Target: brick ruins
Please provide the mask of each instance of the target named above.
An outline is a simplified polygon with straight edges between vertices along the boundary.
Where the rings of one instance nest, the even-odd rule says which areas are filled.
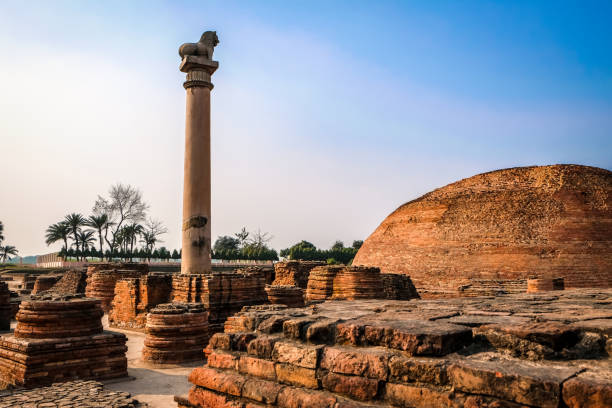
[[[330,265],[316,267],[311,271],[307,286],[306,295],[306,301],[316,301],[332,299],[337,300],[372,299],[383,299],[406,300],[420,297],[408,276],[393,274],[381,274],[379,268]]]
[[[463,293],[458,288],[474,284],[473,280],[518,282],[532,277],[543,278],[564,278],[566,288],[589,287],[612,288],[612,172],[599,168],[571,165],[514,168],[476,175],[433,191],[403,205],[386,218],[364,243],[352,264],[378,266],[385,273],[389,272],[410,275],[420,294],[425,296],[434,295],[456,296]]]
[[[341,300],[368,299],[401,299],[406,300],[419,297],[408,275],[381,274],[379,268],[332,265],[325,265],[319,262],[290,261],[276,263],[276,278],[272,285],[265,286],[268,300],[271,304],[285,305],[289,307],[301,307],[307,302],[319,301],[328,299]]]
[[[102,308],[107,313],[111,308],[111,304],[113,300],[116,282],[120,279],[125,278],[138,278],[148,273],[148,264],[127,263],[121,264],[106,264],[102,263],[92,265],[87,268],[87,273],[86,296],[101,300]]]
[[[331,408],[388,406],[407,407],[495,407],[499,408],[538,407],[600,408],[612,405],[612,290],[581,290],[565,291],[492,297],[405,301],[378,301],[367,300],[321,303],[309,308],[291,309],[276,305],[246,308],[227,321],[225,333],[215,333],[209,344],[210,354],[206,366],[194,369],[189,377],[192,387],[188,396],[176,396],[179,407],[327,407]]]
[[[212,334],[223,330],[223,325],[227,318],[240,310],[244,306],[266,303],[267,297],[264,290],[266,275],[257,269],[252,268],[248,269],[239,269],[234,272],[216,272],[206,275],[176,275],[173,279],[173,289],[172,298],[174,302],[191,303],[195,302],[202,303],[209,314],[209,329]]]
[[[112,307],[108,313],[109,322],[109,326],[117,328],[137,330],[144,330],[147,318],[147,314],[151,309],[160,304],[169,302],[171,299],[172,281],[172,275],[156,274],[150,274],[137,278],[121,278],[116,282]]]
[[[142,352],[142,360],[152,363],[161,364],[177,364],[192,361],[201,361],[204,357],[203,350],[208,342],[209,337],[208,328],[208,314],[200,303],[171,303],[160,305],[152,309],[147,318],[144,345]]]
[[[0,336],[0,380],[3,386],[12,385],[30,387],[50,384],[57,381],[65,381],[72,378],[89,379],[107,379],[127,376],[126,336],[118,333],[103,331],[101,319],[103,313],[99,300],[92,299],[77,295],[40,294],[22,302],[16,317],[17,323],[14,333]]]
[[[304,294],[304,289],[296,286],[286,285],[267,285],[265,289],[268,301],[272,304],[285,305],[289,307],[302,307],[305,305]]]
[[[76,270],[66,271],[62,278],[49,290],[55,293],[62,294],[76,294],[74,293],[84,294],[86,286],[87,280],[87,276],[85,272]]]
[[[0,282],[0,331],[7,331],[10,329],[10,325],[12,316],[11,303],[11,298],[7,283],[3,282]]]
[[[61,275],[44,275],[36,278],[32,292],[32,294],[37,294],[44,291],[51,289],[62,277]]]

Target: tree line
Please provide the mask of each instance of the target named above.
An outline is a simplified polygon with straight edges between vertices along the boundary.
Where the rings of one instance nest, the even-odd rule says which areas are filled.
[[[18,251],[16,247],[11,245],[2,245],[4,238],[4,226],[1,220],[0,222],[0,262],[6,262],[12,256],[18,255]]]
[[[60,241],[64,244],[58,254],[65,259],[72,258],[79,260],[90,258],[131,260],[135,259],[172,259],[177,260],[181,258],[181,250],[171,251],[164,247],[156,248],[157,244],[162,242],[160,236],[168,232],[162,222],[146,216],[150,206],[143,200],[141,192],[132,186],[119,183],[110,187],[107,197],[98,196],[92,209],[92,214],[88,216],[78,213],[71,213],[47,228],[45,236],[47,246]],[[252,260],[275,261],[280,257],[298,260],[316,260],[325,261],[331,264],[338,263],[350,264],[364,241],[356,241],[349,247],[345,247],[342,241],[337,241],[327,250],[317,248],[309,241],[302,241],[279,252],[267,245],[273,237],[269,233],[260,231],[250,232],[243,228],[232,236],[219,236],[211,249],[211,257],[215,259],[234,260]],[[7,246],[0,249],[12,255],[17,254],[15,247]],[[0,222],[0,243],[2,240],[2,226]]]
[[[156,244],[162,242],[159,237],[167,232],[162,222],[146,216],[149,206],[143,199],[141,192],[132,186],[119,183],[110,187],[107,197],[98,196],[92,210],[92,214],[87,217],[79,213],[70,213],[62,220],[47,227],[45,238],[47,246],[61,241],[63,245],[59,255],[65,258],[73,257],[79,260],[89,257],[130,260],[134,258],[147,259],[180,259],[180,252],[175,249],[172,253],[164,247],[156,249]]]
[[[351,263],[357,252],[364,242],[359,240],[354,240],[351,247],[345,247],[343,242],[338,240],[332,245],[330,249],[325,250],[317,248],[315,245],[307,241],[304,240],[288,248],[284,249],[280,251],[280,256],[288,259],[297,260],[303,260],[324,261],[330,264],[342,263],[347,265]]]
[[[255,232],[249,232],[243,227],[241,231],[231,236],[219,236],[213,246],[211,255],[213,259],[236,260],[254,260],[271,261],[278,260],[278,254],[276,250],[269,248],[267,244],[273,237],[267,232],[263,233],[259,230]]]

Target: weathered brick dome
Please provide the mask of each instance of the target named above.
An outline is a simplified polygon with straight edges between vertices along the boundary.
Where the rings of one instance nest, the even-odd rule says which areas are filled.
[[[469,284],[470,280],[509,279],[524,279],[530,277],[565,277],[565,287],[612,287],[612,172],[604,169],[577,165],[553,165],[512,168],[480,174],[437,189],[403,205],[389,215],[364,243],[354,260],[353,265],[379,266],[382,272],[409,274],[418,289],[436,287],[456,290],[461,285]]]

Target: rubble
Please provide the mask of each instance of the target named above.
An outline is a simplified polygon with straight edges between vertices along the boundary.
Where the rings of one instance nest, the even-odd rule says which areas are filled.
[[[60,294],[66,294],[81,293],[84,295],[87,281],[87,276],[85,272],[78,270],[70,270],[65,272],[61,278],[55,285],[50,288],[50,291]]]
[[[61,275],[44,275],[37,277],[33,287],[32,294],[37,294],[44,291],[48,290],[54,286],[61,278]]]
[[[147,404],[140,403],[126,392],[121,392],[105,391],[101,382],[93,381],[86,381],[78,380],[61,383],[57,383],[50,386],[38,388],[34,390],[21,390],[13,391],[5,395],[0,395],[0,407],[55,407],[68,408],[91,407],[130,408],[146,408]]]

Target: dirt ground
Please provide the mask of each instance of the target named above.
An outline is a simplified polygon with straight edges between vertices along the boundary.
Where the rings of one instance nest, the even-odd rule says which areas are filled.
[[[130,392],[133,397],[148,404],[152,408],[159,408],[176,407],[173,396],[187,394],[190,387],[187,377],[193,368],[202,365],[203,363],[193,363],[180,366],[175,365],[170,368],[151,367],[140,360],[140,356],[144,341],[144,333],[115,329],[110,330],[124,333],[128,338],[127,346],[128,370],[130,378],[122,381],[105,383],[104,389]],[[105,330],[107,327],[107,318],[105,315],[104,320]]]

